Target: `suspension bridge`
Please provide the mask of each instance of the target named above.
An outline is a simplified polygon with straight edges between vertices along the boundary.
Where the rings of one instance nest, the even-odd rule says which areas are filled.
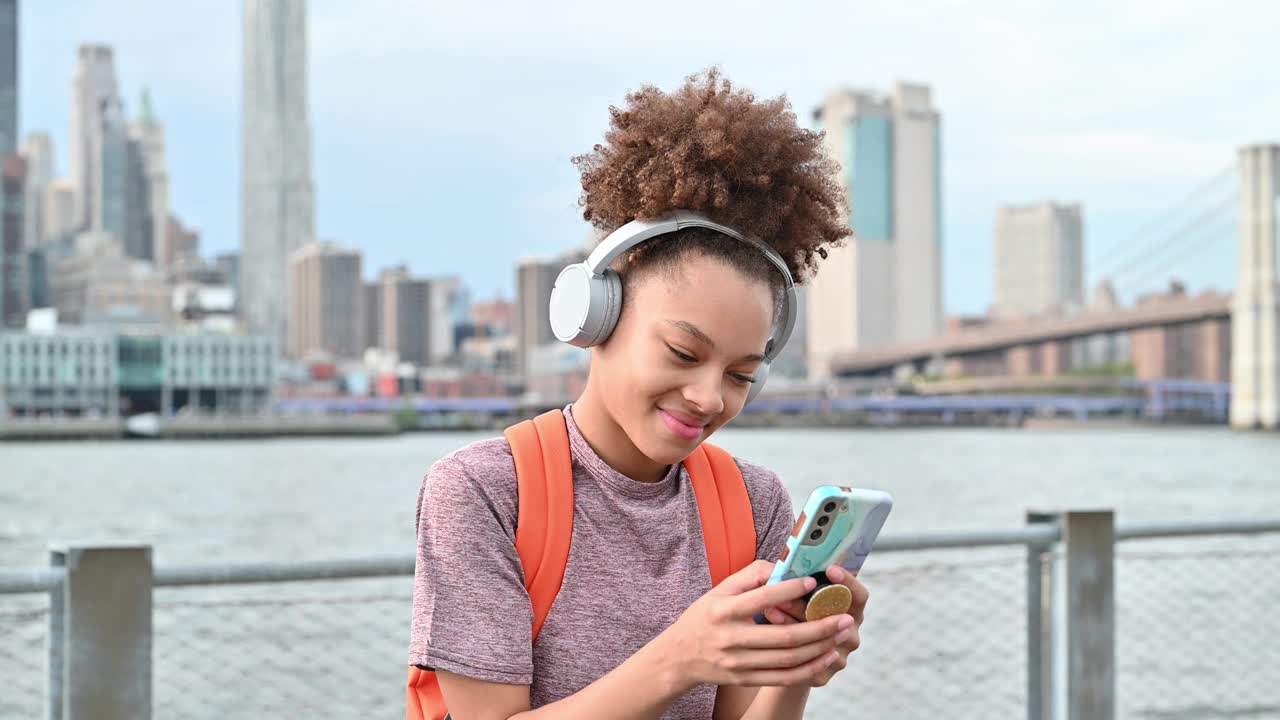
[[[996,324],[919,341],[846,352],[833,358],[832,373],[839,377],[899,377],[907,375],[943,377],[1002,376],[1029,378],[1121,368],[1154,388],[1170,387],[1168,380],[1198,381],[1199,391],[1181,385],[1174,403],[1198,405],[1220,422],[1228,419],[1221,399],[1230,394],[1230,423],[1236,427],[1280,427],[1280,367],[1277,363],[1280,317],[1277,311],[1277,223],[1280,218],[1280,144],[1240,147],[1234,162],[1219,169],[1129,235],[1112,238],[1091,260],[1090,278],[1112,295],[1137,300],[1130,306],[1095,304],[1075,315],[1038,317]],[[1174,278],[1203,275],[1204,265],[1222,262],[1235,255],[1235,291],[1191,294]],[[1144,408],[1147,415],[1161,415],[1171,406],[1163,392],[1153,392]]]

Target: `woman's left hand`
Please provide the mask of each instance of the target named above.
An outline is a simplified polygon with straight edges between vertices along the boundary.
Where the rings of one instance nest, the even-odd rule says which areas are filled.
[[[837,584],[843,584],[851,590],[852,600],[848,613],[853,619],[853,624],[838,637],[836,651],[839,657],[828,666],[826,670],[811,683],[813,687],[824,687],[835,674],[846,667],[848,656],[860,647],[860,628],[863,622],[865,607],[869,598],[869,592],[857,577],[838,565],[831,565],[826,572],[827,578]],[[804,621],[805,601],[801,599],[765,611],[765,617],[773,624],[790,624]]]

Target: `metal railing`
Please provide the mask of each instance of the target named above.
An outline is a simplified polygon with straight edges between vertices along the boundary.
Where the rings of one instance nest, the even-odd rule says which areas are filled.
[[[1085,718],[1280,715],[1280,689],[1267,674],[1280,664],[1280,624],[1273,599],[1280,590],[1280,521],[1115,526],[1110,512],[1028,513],[1026,527],[1013,530],[882,537],[864,575],[873,595],[863,632],[863,648],[851,658],[851,667],[810,698],[811,718],[858,714],[880,718],[969,717]],[[405,663],[412,596],[413,558],[153,567],[147,546],[54,547],[49,567],[0,569],[0,717],[86,718],[335,717],[398,716],[403,710]]]

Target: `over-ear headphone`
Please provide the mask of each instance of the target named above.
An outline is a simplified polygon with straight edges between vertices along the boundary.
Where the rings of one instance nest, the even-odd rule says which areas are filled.
[[[551,329],[558,340],[586,349],[604,342],[616,326],[622,304],[622,278],[609,266],[619,257],[645,241],[689,227],[707,228],[736,239],[757,249],[778,269],[784,280],[785,290],[782,314],[775,333],[766,346],[764,360],[757,369],[747,399],[748,403],[759,394],[768,376],[770,365],[785,346],[795,323],[797,307],[796,290],[786,263],[778,253],[766,245],[695,212],[680,210],[652,219],[636,219],[615,230],[595,248],[584,262],[569,265],[560,272],[552,291],[549,310]]]

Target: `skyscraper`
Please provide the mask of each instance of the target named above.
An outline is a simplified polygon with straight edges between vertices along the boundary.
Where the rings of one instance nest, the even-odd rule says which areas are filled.
[[[238,304],[239,295],[240,257],[238,253],[222,253],[214,257],[214,261],[215,265],[225,278],[227,283],[232,289]]]
[[[79,49],[73,85],[69,143],[69,178],[74,195],[75,206],[73,214],[75,229],[90,228],[99,209],[94,207],[94,200],[101,197],[101,191],[97,185],[103,174],[99,166],[102,159],[101,139],[94,136],[104,127],[101,117],[104,107],[117,108],[121,111],[114,68],[113,50],[109,47],[101,45],[82,45]]]
[[[442,276],[427,278],[413,276],[404,264],[382,270],[374,282],[365,284],[360,289],[363,325],[361,345],[396,352],[400,361],[420,366],[438,365],[449,361],[455,353],[456,331],[467,315],[468,296],[458,276]]]
[[[1028,206],[1012,206],[999,208],[996,215],[994,249],[995,307],[997,313],[1034,315],[1052,310],[1075,310],[1084,306],[1084,276],[1082,211],[1079,205],[1060,205],[1047,202]]]
[[[542,258],[530,257],[519,260],[516,271],[516,314],[515,323],[517,340],[516,366],[519,373],[527,373],[532,353],[535,348],[554,339],[549,323],[549,301],[556,277],[550,262]]]
[[[397,353],[401,361],[420,366],[430,365],[430,337],[429,328],[431,284],[427,279],[413,277],[405,266],[386,269],[378,276],[382,287],[380,295],[382,314],[379,324],[382,336],[378,346]]]
[[[842,247],[833,249],[812,282],[807,305],[807,354],[811,373],[818,378],[828,375],[831,357],[838,352],[930,337],[942,331],[940,143],[940,117],[927,86],[899,82],[890,96],[847,90],[833,91],[813,114],[817,128],[826,132],[826,152],[841,165],[839,181],[848,193],[850,220],[855,235]]]
[[[170,215],[166,221],[165,244],[169,253],[168,263],[170,268],[186,260],[199,257],[200,236],[197,230],[185,226],[176,216]],[[232,283],[233,287],[238,286],[238,264],[235,275],[237,280]]]
[[[75,189],[68,178],[59,178],[50,182],[45,188],[41,202],[41,217],[40,224],[42,236],[42,243],[66,243],[78,228],[75,213],[76,208]]]
[[[382,347],[383,337],[382,331],[383,305],[383,283],[380,279],[373,282],[363,283],[361,312],[363,316],[362,331],[362,350]]]
[[[53,144],[47,133],[32,133],[25,138],[20,152],[27,164],[25,227],[24,235],[27,249],[35,248],[44,241],[46,232],[43,226],[43,200],[46,189],[53,180]]]
[[[136,238],[131,237],[128,219],[129,211],[129,144],[123,106],[118,96],[101,100],[97,113],[92,116],[97,123],[90,134],[91,174],[86,197],[90,211],[89,227],[92,231],[110,233],[124,245],[127,254],[132,257],[144,258]]]
[[[166,164],[164,128],[155,117],[149,93],[145,89],[141,97],[138,118],[128,126],[129,144],[129,171],[128,180],[129,212],[126,244],[132,256],[153,261],[162,270],[169,269],[173,261],[173,250],[168,244],[168,181]]]
[[[535,350],[540,346],[557,341],[550,327],[549,308],[551,294],[560,271],[567,265],[584,261],[589,253],[589,249],[572,250],[554,259],[536,258],[526,258],[519,261],[516,273],[516,312],[515,323],[517,339],[516,365],[518,373],[528,373]]]
[[[19,33],[18,0],[0,0],[0,157],[16,151],[18,142],[19,95],[18,90],[19,68]]]
[[[359,307],[362,293],[361,255],[358,251],[343,249],[332,243],[314,242],[297,249],[290,257],[288,290],[289,296],[288,350],[291,357],[300,358],[313,351],[323,351],[343,359],[356,358],[362,351],[362,314]]]
[[[285,346],[287,317],[286,296],[287,260],[291,252],[314,238],[314,206],[311,173],[311,138],[307,107],[306,0],[243,0],[241,231],[241,313],[252,331],[269,334],[281,349]]]
[[[429,278],[430,286],[428,313],[427,317],[429,358],[431,364],[444,364],[455,354],[455,332],[457,328],[468,321],[469,296],[459,276],[443,276]]]
[[[23,244],[25,207],[24,194],[26,183],[26,163],[17,153],[0,156],[0,327],[22,327],[29,297],[25,248]]]

